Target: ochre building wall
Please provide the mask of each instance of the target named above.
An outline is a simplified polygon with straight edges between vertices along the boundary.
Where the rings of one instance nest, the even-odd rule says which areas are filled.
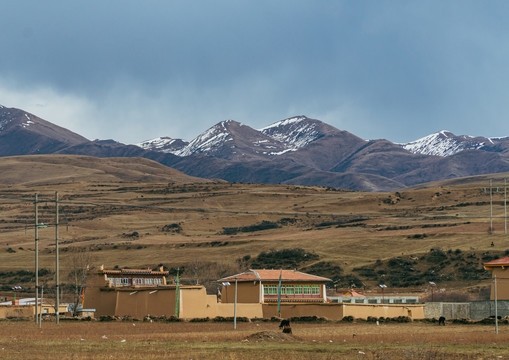
[[[509,300],[509,268],[503,269],[499,267],[492,270],[492,277],[494,278],[496,274],[497,286],[497,300]],[[491,285],[491,290],[490,299],[493,300],[495,299],[495,294],[494,281]]]
[[[260,303],[260,291],[259,282],[254,283],[252,282],[237,282],[237,303]],[[222,303],[235,303],[235,284],[233,281],[230,286],[222,286],[221,299]]]

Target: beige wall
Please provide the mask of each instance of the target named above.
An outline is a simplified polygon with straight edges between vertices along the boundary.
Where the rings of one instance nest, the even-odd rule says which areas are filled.
[[[119,316],[131,316],[135,318],[141,319],[148,315],[155,316],[172,316],[175,312],[175,288],[171,289],[160,289],[155,292],[155,289],[134,290],[134,289],[116,291],[116,304],[114,312],[114,315]]]
[[[343,312],[343,316],[352,316],[356,318],[365,319],[370,316],[380,318],[380,317],[391,318],[402,316],[408,316],[414,319],[424,319],[424,305],[393,304],[343,304],[344,308]]]
[[[35,314],[35,310],[33,305],[31,306],[18,306],[4,305],[0,305],[0,319],[4,319],[8,317],[22,317],[20,318],[33,317]]]
[[[0,318],[15,317],[35,317],[35,305],[17,305],[13,306],[9,305],[2,305],[0,308]],[[43,305],[42,310],[43,308],[43,314],[55,314],[55,305]],[[59,310],[61,316],[66,313],[67,309],[67,305],[60,305]],[[40,309],[38,307],[38,312]]]
[[[314,316],[323,317],[330,320],[340,320],[345,316],[351,316],[361,319],[366,319],[369,317],[391,317],[408,316],[414,319],[424,319],[424,305],[386,304],[294,304],[281,304],[281,317],[285,318],[309,316]],[[277,304],[263,304],[263,318],[270,318],[274,316],[278,316],[277,309]]]
[[[249,282],[237,282],[237,303],[260,303],[259,295],[260,297],[260,291],[259,282],[255,283],[251,281]],[[231,282],[231,285],[227,286],[223,286],[221,292],[221,303],[235,303],[235,282]]]
[[[234,317],[234,303],[218,303],[216,295],[207,295],[204,287],[188,289],[182,292],[182,298],[181,317],[184,318],[206,318],[204,317],[214,318],[218,316],[225,317]],[[236,313],[238,317],[259,318],[263,316],[262,308],[261,304],[255,303],[238,303]]]
[[[495,268],[492,272],[492,278],[496,275],[497,279],[497,300],[509,300],[509,269]],[[491,288],[491,292],[490,299],[493,300],[495,299],[494,288],[494,284],[492,281]]]
[[[318,304],[281,304],[281,317],[284,318],[311,316],[323,317],[331,320],[341,320],[343,317],[343,309],[342,304],[325,304],[322,303]],[[263,318],[270,318],[279,316],[277,312],[278,308],[277,304],[263,304]]]

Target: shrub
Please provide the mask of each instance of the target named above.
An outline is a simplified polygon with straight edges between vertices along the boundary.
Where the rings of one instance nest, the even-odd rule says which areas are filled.
[[[228,235],[232,235],[236,234],[240,232],[253,232],[265,230],[278,228],[281,226],[277,224],[277,223],[269,221],[264,220],[259,224],[252,225],[241,227],[224,227],[222,233],[220,234]]]
[[[353,323],[355,319],[353,316],[344,316],[341,320],[342,322],[346,322]]]
[[[317,260],[319,257],[315,254],[307,252],[299,247],[294,249],[272,250],[268,252],[263,252],[259,254],[256,258],[252,259],[251,267],[257,268],[276,268],[280,267],[291,268],[291,267],[296,268],[302,263],[313,260]]]

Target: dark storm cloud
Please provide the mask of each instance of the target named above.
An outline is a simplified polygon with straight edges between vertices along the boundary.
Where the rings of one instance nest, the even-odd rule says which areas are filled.
[[[161,135],[190,138],[222,119],[232,118],[257,128],[288,116],[304,113],[366,138],[387,138],[394,141],[409,141],[444,128],[459,134],[496,136],[509,135],[506,87],[508,51],[505,45],[508,28],[505,19],[509,12],[505,2],[484,3],[464,1],[445,2],[283,1],[192,1],[96,1],[80,2],[11,2],[3,7],[9,14],[0,23],[0,41],[2,45],[0,60],[0,96],[15,103],[7,103],[0,97],[2,105],[25,108],[92,138],[111,138],[133,142]]]

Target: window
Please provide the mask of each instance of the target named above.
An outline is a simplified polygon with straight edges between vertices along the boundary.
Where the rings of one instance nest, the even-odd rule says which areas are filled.
[[[143,279],[139,278],[132,279],[135,281],[133,281],[135,285],[142,285],[143,283]]]
[[[311,286],[309,285],[304,285],[303,288],[303,293],[306,295],[310,295],[311,293]]]
[[[301,285],[296,285],[295,288],[295,294],[298,295],[302,295],[303,293],[303,286]]]
[[[264,293],[264,295],[269,295],[269,286],[267,285],[263,285]]]
[[[320,293],[320,286],[318,285],[313,285],[312,288],[312,294],[315,295],[319,295]]]
[[[276,285],[269,285],[269,295],[277,295],[278,293],[278,286]]]
[[[129,285],[130,281],[129,280],[131,279],[127,278],[122,278],[121,281],[122,279],[121,283],[122,281],[122,285]]]
[[[286,294],[289,295],[294,295],[295,291],[294,293],[294,287],[293,285],[289,285],[287,286],[286,287]]]
[[[154,283],[154,279],[150,278],[146,278],[145,280],[145,284],[148,285],[153,285]]]
[[[285,295],[286,293],[286,287],[285,285],[281,285],[281,295]]]

